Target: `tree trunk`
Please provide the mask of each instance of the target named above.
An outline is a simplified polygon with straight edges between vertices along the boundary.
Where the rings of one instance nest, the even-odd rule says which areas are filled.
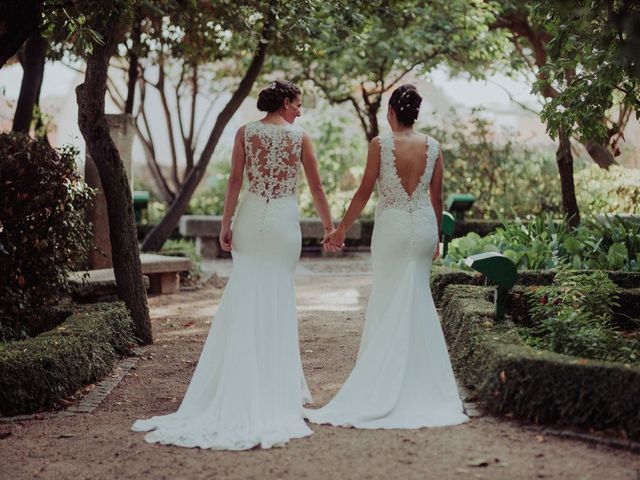
[[[38,138],[50,145],[48,137],[47,127],[44,121],[44,115],[41,109],[40,105],[41,89],[43,81],[44,73],[45,62],[43,62],[40,77],[40,82],[36,91],[35,106],[37,113],[34,126],[35,134],[36,138]]]
[[[24,71],[18,100],[13,122],[13,131],[28,134],[33,118],[33,111],[36,104],[38,94],[43,78],[46,48],[46,43],[37,29],[29,38],[25,46],[23,68]]]
[[[231,98],[220,113],[217,118],[208,140],[198,161],[185,179],[177,195],[163,219],[148,234],[141,245],[144,252],[160,250],[183,215],[194,192],[204,175],[209,162],[214,152],[221,135],[229,121],[248,95],[263,66],[272,32],[272,25],[275,20],[273,16],[273,8],[268,8],[268,15],[263,28],[262,41],[260,41],[251,63],[238,87]]]
[[[573,156],[571,150],[571,146],[570,139],[563,129],[559,129],[559,145],[556,154],[556,159],[560,176],[563,212],[567,215],[569,225],[576,228],[580,222],[580,217],[579,210],[575,193],[574,177],[573,172]]]
[[[87,145],[87,149],[98,170],[108,206],[108,215],[114,270],[119,298],[124,301],[131,312],[135,327],[135,333],[141,344],[152,344],[151,326],[137,240],[132,199],[130,188],[119,153],[111,137],[105,115],[105,101],[107,77],[109,61],[116,48],[116,32],[118,25],[118,15],[114,13],[109,17],[104,26],[95,28],[103,35],[103,44],[95,44],[93,52],[88,56],[84,83],[76,88],[79,110],[78,123]]]
[[[379,101],[368,105],[369,128],[367,132],[366,132],[369,143],[371,140],[379,135],[379,126],[377,116],[380,105]]]
[[[584,145],[588,153],[595,162],[597,164],[603,169],[607,169],[611,166],[617,164],[612,154],[605,145],[593,140],[590,140],[586,142],[585,141]]]
[[[0,68],[12,57],[13,57],[28,38],[37,30],[41,17],[41,0],[23,0],[19,1],[8,1],[0,2]]]

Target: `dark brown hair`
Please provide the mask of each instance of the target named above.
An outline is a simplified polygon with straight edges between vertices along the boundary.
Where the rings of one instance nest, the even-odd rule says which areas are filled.
[[[403,125],[412,126],[415,122],[418,116],[422,98],[417,91],[416,86],[409,84],[404,84],[394,90],[389,101],[389,105],[394,111],[398,119]]]
[[[299,95],[301,94],[301,90],[294,83],[287,81],[276,80],[261,90],[258,96],[257,107],[260,111],[269,112],[274,112],[281,108],[284,103],[285,97],[292,101]]]

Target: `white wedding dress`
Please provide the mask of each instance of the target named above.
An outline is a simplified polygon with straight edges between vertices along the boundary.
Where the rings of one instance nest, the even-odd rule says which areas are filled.
[[[174,413],[135,422],[132,429],[136,431],[152,431],[145,436],[146,442],[215,449],[242,450],[260,446],[264,448],[283,445],[290,439],[308,436],[313,433],[303,419],[302,404],[311,401],[300,359],[294,285],[294,274],[301,248],[301,239],[297,200],[297,186],[303,131],[292,125],[278,125],[253,122],[245,127],[245,143],[246,169],[249,188],[241,200],[232,226],[233,236],[232,244],[233,268],[195,371],[179,409]]]
[[[438,241],[436,216],[429,197],[428,188],[438,153],[438,142],[429,137],[425,170],[415,191],[410,196],[402,186],[395,164],[393,134],[380,135],[381,163],[377,183],[379,196],[372,242],[373,283],[356,365],[341,389],[327,405],[317,410],[305,409],[305,416],[314,423],[374,429],[381,428],[415,428],[454,425],[468,421],[457,388],[445,341],[431,294],[429,280],[433,253]]]

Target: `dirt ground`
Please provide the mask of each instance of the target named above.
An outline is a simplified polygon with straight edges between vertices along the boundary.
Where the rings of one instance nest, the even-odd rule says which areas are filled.
[[[136,366],[93,413],[3,424],[6,438],[0,439],[0,478],[11,479],[311,479],[459,479],[473,478],[496,479],[614,479],[635,480],[640,478],[640,454],[539,434],[514,423],[483,415],[459,426],[432,429],[371,431],[311,425],[315,433],[310,437],[291,441],[285,448],[239,452],[223,452],[146,444],[142,435],[128,430],[134,420],[175,410],[189,381],[222,291],[212,280],[200,290],[150,299],[156,343],[145,351]],[[318,406],[324,405],[344,381],[355,360],[371,278],[364,265],[354,263],[348,274],[326,267],[337,260],[304,262],[305,270],[316,274],[298,276],[297,293],[302,357],[308,382]]]

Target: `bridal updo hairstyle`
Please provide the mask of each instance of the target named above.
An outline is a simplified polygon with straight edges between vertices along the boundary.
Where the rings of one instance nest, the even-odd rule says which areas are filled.
[[[283,106],[285,98],[287,98],[291,101],[295,100],[296,97],[301,94],[301,90],[293,82],[276,80],[260,91],[257,102],[257,107],[260,111],[267,112],[275,112]]]
[[[417,91],[415,86],[410,84],[404,84],[399,87],[393,92],[389,101],[389,105],[394,111],[398,120],[404,125],[408,126],[412,126],[415,122],[418,116],[422,98]]]

